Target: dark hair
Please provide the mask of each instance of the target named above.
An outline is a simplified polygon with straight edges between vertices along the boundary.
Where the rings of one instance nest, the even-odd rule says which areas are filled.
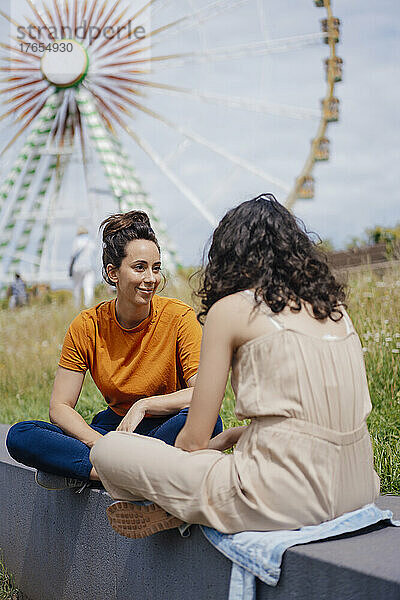
[[[257,306],[264,300],[274,313],[280,313],[289,302],[294,303],[290,310],[301,311],[301,300],[309,302],[312,306],[314,317],[320,320],[330,317],[335,322],[343,317],[339,305],[345,306],[345,286],[337,282],[328,265],[326,257],[309,237],[303,222],[295,217],[270,194],[263,194],[232,209],[225,215],[214,232],[208,255],[208,262],[203,270],[201,285],[197,294],[201,299],[201,310],[197,318],[202,322],[213,304],[223,297],[245,289],[254,288]]]
[[[110,286],[115,286],[115,283],[110,280],[106,271],[107,264],[111,264],[119,268],[123,259],[126,255],[125,249],[127,244],[132,240],[141,239],[148,240],[154,242],[160,252],[160,247],[154,232],[151,226],[149,218],[145,212],[137,210],[133,210],[126,213],[119,213],[112,215],[104,220],[101,224],[99,229],[103,229],[102,238],[103,242],[102,267],[102,272],[103,278]]]

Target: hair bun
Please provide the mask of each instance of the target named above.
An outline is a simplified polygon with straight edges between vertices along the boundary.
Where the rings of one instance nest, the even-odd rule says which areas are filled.
[[[126,213],[117,213],[112,215],[103,221],[100,227],[103,227],[103,242],[109,236],[117,233],[117,232],[126,230],[137,224],[142,224],[149,228],[151,228],[149,217],[144,211],[137,210],[133,210]]]

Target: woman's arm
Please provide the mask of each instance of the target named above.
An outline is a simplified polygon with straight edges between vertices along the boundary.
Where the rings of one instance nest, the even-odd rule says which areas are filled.
[[[237,443],[243,433],[247,429],[248,425],[239,426],[226,429],[222,432],[213,438],[211,438],[208,445],[208,449],[213,449],[222,451],[226,450],[230,448]]]
[[[184,408],[188,407],[190,405],[193,393],[193,389],[196,381],[196,375],[194,375],[186,382],[189,387],[169,394],[149,397],[137,401],[142,404],[145,409],[145,411],[155,416],[162,416],[178,412]]]
[[[209,448],[211,435],[216,423],[223,399],[235,344],[235,300],[231,297],[226,297],[217,302],[209,311],[204,328],[199,370],[187,419],[185,425],[177,437],[175,446],[188,451],[192,451]]]
[[[156,416],[162,416],[176,413],[190,405],[193,393],[193,389],[196,379],[196,374],[187,381],[188,388],[164,395],[148,397],[137,401],[129,410],[118,426],[116,431],[122,431],[133,432],[144,417],[146,413]]]
[[[85,373],[69,370],[59,366],[56,374],[50,402],[50,407],[49,414],[51,422],[59,427],[67,434],[81,441],[90,448],[102,436],[88,425],[75,409],[84,380]]]

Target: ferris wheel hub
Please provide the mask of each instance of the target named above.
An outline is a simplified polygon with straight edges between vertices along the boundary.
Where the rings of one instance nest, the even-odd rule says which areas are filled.
[[[84,46],[75,40],[63,39],[55,42],[49,45],[48,49],[46,49],[41,60],[41,71],[46,80],[58,87],[64,88],[73,87],[82,81],[88,72],[89,60],[88,54]]]

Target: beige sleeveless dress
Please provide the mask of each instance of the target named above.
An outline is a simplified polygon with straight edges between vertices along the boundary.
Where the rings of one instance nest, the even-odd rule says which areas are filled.
[[[237,349],[232,367],[232,385],[236,398],[236,416],[240,419],[251,418],[251,423],[239,440],[232,455],[213,450],[201,450],[189,453],[156,439],[129,433],[112,432],[96,443],[91,453],[91,459],[106,488],[115,499],[128,500],[150,499],[188,523],[199,523],[213,527],[225,533],[253,530],[291,529],[323,522],[374,501],[379,493],[379,479],[373,468],[372,445],[365,422],[371,408],[361,344],[346,314],[347,335],[340,338],[329,336],[319,338],[287,328],[265,306],[265,311],[277,330],[251,340]],[[248,292],[247,298],[254,303],[253,292]]]

